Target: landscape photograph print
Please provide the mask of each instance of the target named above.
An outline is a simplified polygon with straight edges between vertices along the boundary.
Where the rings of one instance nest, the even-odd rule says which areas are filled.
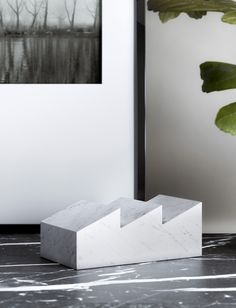
[[[5,84],[98,84],[102,83],[102,57],[101,53],[102,29],[102,0],[0,0],[0,83]]]

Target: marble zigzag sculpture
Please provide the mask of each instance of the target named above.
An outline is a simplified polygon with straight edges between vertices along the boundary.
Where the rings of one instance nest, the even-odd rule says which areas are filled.
[[[41,226],[41,256],[45,258],[62,264],[75,269],[82,269],[118,265],[200,256],[202,253],[202,206],[201,202],[183,199],[163,195],[159,195],[149,201],[145,202],[124,198],[119,199],[109,204],[102,204],[85,201],[81,201],[61,211],[42,221]]]

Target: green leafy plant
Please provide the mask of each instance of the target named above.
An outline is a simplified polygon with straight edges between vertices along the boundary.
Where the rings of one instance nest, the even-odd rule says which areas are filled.
[[[222,16],[221,21],[226,23],[236,25],[236,2],[229,0],[161,0],[148,0],[148,9],[159,14],[160,20],[164,23],[176,18],[182,13],[186,14],[191,18],[200,19],[207,15],[208,12],[222,12]],[[201,78],[203,79],[202,92],[209,93],[216,91],[221,91],[231,89],[236,89],[236,65],[228,63],[216,62],[209,61],[200,65]],[[218,128],[225,132],[235,136],[236,134],[236,101],[220,109],[216,117],[215,123]]]

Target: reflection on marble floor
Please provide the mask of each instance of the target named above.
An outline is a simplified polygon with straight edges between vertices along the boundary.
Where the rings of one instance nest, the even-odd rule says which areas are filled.
[[[230,307],[236,305],[236,235],[231,234],[223,235],[205,235],[203,239],[203,257],[161,262],[145,263],[129,266],[122,266],[89,270],[75,271],[40,258],[40,242],[39,235],[0,235],[0,307],[47,307],[154,307]]]

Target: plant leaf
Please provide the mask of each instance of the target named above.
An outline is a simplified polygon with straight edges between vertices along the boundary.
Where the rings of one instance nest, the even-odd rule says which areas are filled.
[[[207,15],[207,11],[197,11],[193,12],[186,12],[189,17],[196,19],[201,19],[203,16]]]
[[[216,91],[219,91],[236,88],[236,65],[226,63],[218,62],[206,62],[200,65],[201,75],[202,81],[203,79],[202,91],[208,93]]]
[[[236,103],[231,103],[233,104],[230,104],[221,108],[218,113],[215,122],[216,126],[221,130],[234,136],[236,135]]]
[[[199,11],[225,12],[236,11],[236,2],[232,0],[178,0],[148,0],[148,8],[150,11],[159,12],[201,12]]]
[[[169,21],[170,20],[177,18],[181,13],[182,12],[159,12],[159,17],[162,23],[165,23]],[[200,19],[204,16],[208,14],[207,13],[206,11],[200,11],[198,12],[184,12],[190,17],[196,19]]]
[[[172,19],[174,19],[180,15],[182,13],[178,12],[160,12],[159,15],[159,17],[162,22],[162,23],[166,23],[168,21]]]
[[[236,12],[230,11],[232,12],[226,12],[223,16],[221,20],[226,23],[232,24],[236,24]]]

